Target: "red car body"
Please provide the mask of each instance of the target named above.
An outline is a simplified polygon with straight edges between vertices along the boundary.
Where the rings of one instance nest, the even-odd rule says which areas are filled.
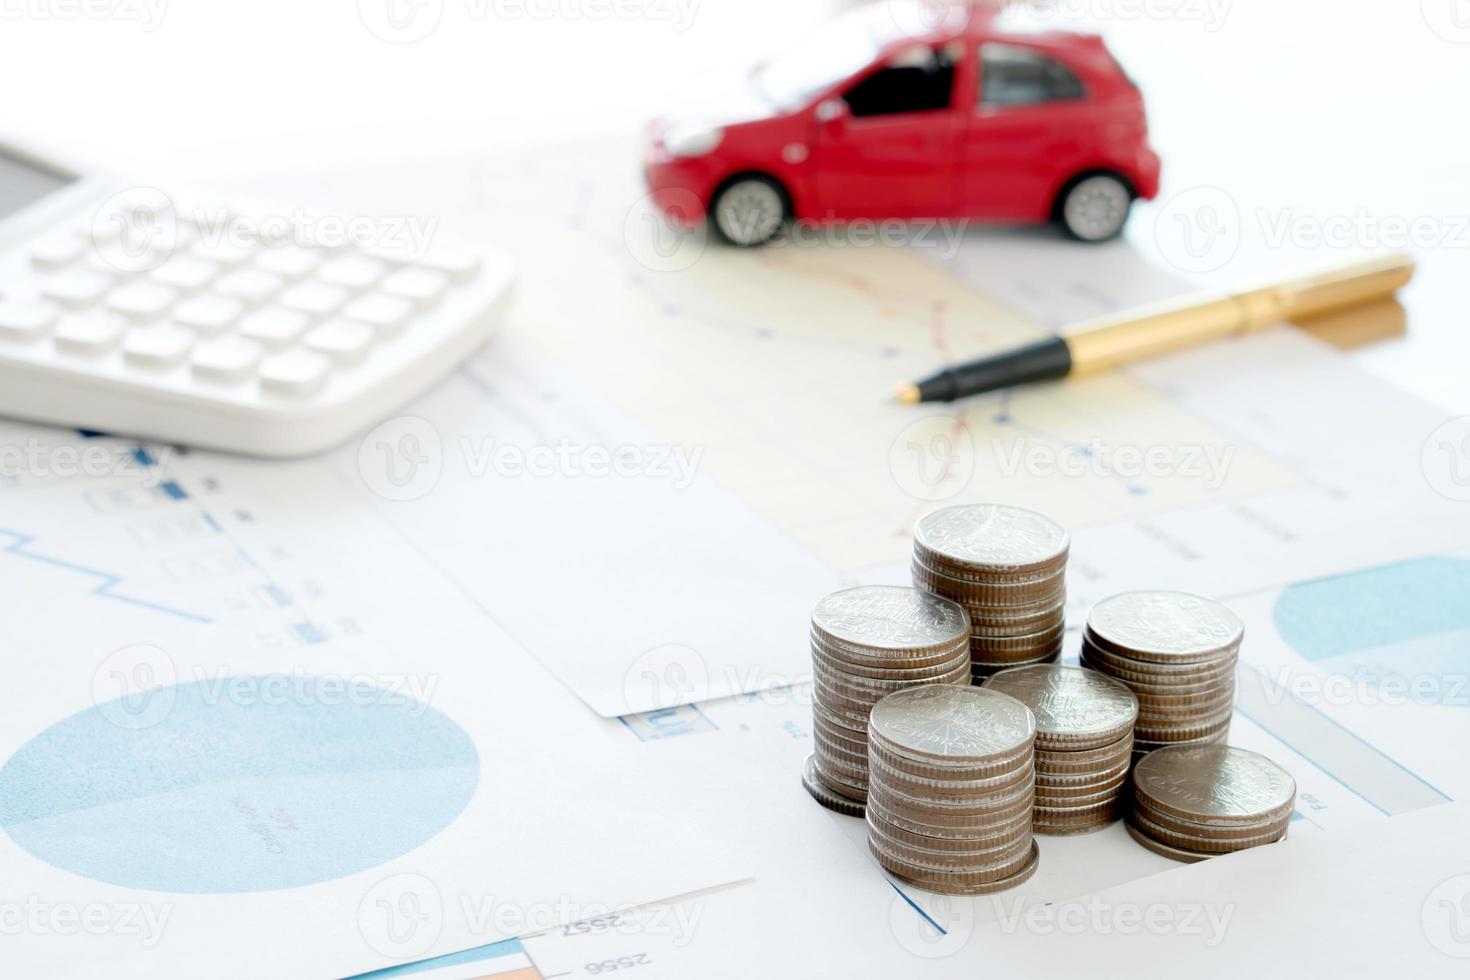
[[[702,219],[723,189],[744,175],[762,175],[777,185],[787,201],[784,218],[812,222],[876,219],[962,218],[1009,223],[1044,222],[1056,218],[1065,191],[1090,174],[1116,175],[1132,198],[1154,198],[1160,183],[1160,159],[1149,146],[1143,97],[1097,36],[1070,32],[1010,32],[992,12],[964,8],[963,15],[926,32],[886,31],[867,13],[864,29],[873,40],[873,56],[862,67],[805,94],[797,104],[762,95],[759,69],[749,80],[754,96],[743,110],[705,124],[662,118],[651,124],[643,166],[655,205],[677,223]],[[851,103],[869,77],[907,56],[944,59],[944,70],[952,79],[947,104],[923,110],[857,115]],[[1026,82],[1003,82],[997,63],[1026,65],[1031,77],[1054,79],[1034,85],[1032,93],[1061,92],[1065,97],[1026,100]]]

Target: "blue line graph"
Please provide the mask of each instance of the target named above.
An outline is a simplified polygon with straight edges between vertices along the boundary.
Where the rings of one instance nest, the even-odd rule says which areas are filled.
[[[35,537],[16,531],[0,528],[0,538],[7,537],[15,539],[0,549],[0,553],[9,554],[24,559],[67,570],[97,580],[98,584],[91,591],[95,595],[153,611],[176,616],[197,622],[208,623],[214,621],[209,617],[188,611],[166,606],[124,594],[118,590],[124,581],[122,576],[35,551],[31,547]]]
[[[934,929],[941,935],[948,935],[948,932],[906,893],[891,881],[887,882],[899,896],[921,917]]]

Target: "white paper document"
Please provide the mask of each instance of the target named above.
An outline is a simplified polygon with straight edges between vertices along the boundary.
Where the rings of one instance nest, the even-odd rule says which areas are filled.
[[[720,800],[724,776],[696,764],[699,746],[665,757],[607,739],[601,723],[535,662],[320,463],[274,464],[129,447],[126,443],[6,426],[7,445],[42,437],[99,460],[113,453],[125,475],[102,479],[33,472],[0,490],[0,606],[6,626],[6,682],[0,694],[0,892],[8,923],[1,972],[16,976],[339,976],[518,934],[533,910],[558,922],[583,917],[582,911],[659,899],[748,877],[750,842]]]

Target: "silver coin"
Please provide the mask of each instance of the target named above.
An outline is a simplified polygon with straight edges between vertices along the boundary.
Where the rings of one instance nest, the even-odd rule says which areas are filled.
[[[1058,571],[1045,579],[1022,583],[986,584],[965,582],[931,566],[915,557],[911,567],[911,576],[916,587],[936,593],[963,605],[982,611],[994,609],[998,612],[1014,608],[1029,610],[1048,604],[1054,604],[1064,595],[1066,583],[1064,572]]]
[[[869,791],[868,786],[860,780],[845,778],[842,773],[832,770],[819,755],[813,754],[812,758],[815,770],[823,783],[831,790],[859,802],[865,802]]]
[[[1035,806],[1033,813],[1033,825],[1042,824],[1052,828],[1069,826],[1081,824],[1090,825],[1096,822],[1111,823],[1126,812],[1127,808],[1122,799],[1116,797],[1112,799],[1083,806]]]
[[[810,756],[805,761],[802,774],[802,785],[812,797],[824,807],[844,815],[860,817],[864,816],[864,805],[862,801],[849,798],[828,787],[822,780],[816,768],[814,759]]]
[[[1038,784],[1030,766],[1007,773],[973,779],[961,779],[933,778],[911,774],[891,764],[875,753],[865,760],[864,770],[870,780],[879,781],[895,792],[911,798],[917,803],[945,804],[952,801],[960,804],[1015,797],[1019,793]]]
[[[1077,836],[1093,833],[1111,826],[1121,815],[1115,812],[1078,821],[1053,822],[1038,814],[1033,826],[1034,833],[1039,836]]]
[[[990,676],[1007,669],[1014,669],[1021,666],[1054,663],[1058,661],[1061,653],[1061,645],[1059,642],[1055,649],[1050,650],[1036,657],[1031,657],[1024,660],[1014,660],[990,663],[982,659],[972,659],[971,670],[974,683],[980,684]]]
[[[1086,795],[1072,795],[1044,792],[1039,787],[1036,792],[1035,805],[1039,808],[1047,809],[1062,808],[1080,808],[1091,805],[1100,805],[1113,801],[1119,801],[1127,798],[1124,781],[1120,779],[1115,787]]]
[[[1130,817],[1125,822],[1126,830],[1135,841],[1147,849],[1166,857],[1186,863],[1194,863],[1220,856],[1228,852],[1212,851],[1198,851],[1180,847],[1154,839]],[[1287,833],[1283,831],[1277,841],[1285,839]]]
[[[837,656],[821,645],[813,644],[811,650],[813,666],[860,677],[891,680],[904,679],[909,680],[932,679],[951,672],[955,667],[968,661],[968,644],[957,649],[954,655],[936,664],[901,666],[905,661],[891,660],[880,666],[863,663],[855,663],[851,659]]]
[[[1059,622],[1065,622],[1065,602],[1058,602],[1036,612],[1028,612],[1020,616],[988,615],[982,616],[971,609],[971,637],[1013,637],[1037,632]]]
[[[1166,591],[1142,591],[1124,593],[1107,598],[1095,605],[1089,614],[1087,625],[1093,639],[1113,652],[1133,658],[1168,663],[1210,658],[1224,650],[1239,645],[1244,629],[1243,622],[1230,609],[1213,600],[1185,593]]]
[[[1141,659],[1132,652],[1120,652],[1100,644],[1089,627],[1084,629],[1081,647],[1081,653],[1121,671],[1138,675],[1142,681],[1163,684],[1187,682],[1192,678],[1198,679],[1228,671],[1238,659],[1239,644],[1232,645],[1207,655],[1167,662]]]
[[[926,683],[953,683],[957,677],[967,676],[969,665],[968,659],[959,659],[944,672],[928,676],[921,674],[900,675],[888,677],[875,677],[853,673],[829,667],[813,659],[813,681],[822,683],[827,689],[858,699],[871,695],[873,700],[891,692]]]
[[[1059,774],[1037,771],[1037,785],[1052,790],[1081,792],[1089,788],[1099,791],[1105,784],[1126,780],[1131,761],[1131,756],[1121,756],[1105,767],[1096,768],[1088,773]]]
[[[1167,746],[1150,753],[1135,767],[1133,780],[1135,792],[1157,810],[1196,822],[1253,822],[1293,804],[1297,788],[1290,774],[1259,753],[1224,745]]]
[[[862,667],[887,669],[918,670],[936,667],[954,659],[959,653],[968,649],[969,637],[958,639],[948,646],[932,647],[919,650],[899,650],[879,648],[861,648],[851,644],[840,644],[814,628],[809,635],[813,656],[820,654],[842,666],[849,664]]]
[[[1228,725],[1217,732],[1211,732],[1193,739],[1152,740],[1135,737],[1133,752],[1133,756],[1135,760],[1152,752],[1163,748],[1174,747],[1224,743],[1228,736]]]
[[[819,721],[836,730],[848,733],[848,737],[866,742],[867,738],[866,723],[866,713],[861,720],[853,720],[836,712],[822,704],[815,696],[812,704],[814,721]]]
[[[991,757],[980,763],[965,759],[954,762],[943,762],[933,759],[919,762],[887,746],[881,736],[868,740],[866,750],[870,758],[877,759],[903,772],[928,779],[947,780],[963,780],[984,778],[1012,772],[1018,768],[1032,769],[1034,765],[1034,750],[1030,744],[1025,744],[1012,753]]]
[[[941,597],[915,589],[897,586],[863,586],[832,593],[818,602],[812,613],[812,629],[838,642],[873,649],[918,650],[952,645],[969,632],[969,617],[962,607]]]
[[[963,875],[942,873],[931,875],[893,860],[878,850],[870,848],[879,864],[896,877],[934,893],[974,896],[990,894],[1007,890],[1025,882],[1034,874],[1039,864],[1039,849],[1033,845],[1028,862],[1012,875],[1002,879],[973,881]]]
[[[997,849],[969,854],[961,852],[930,851],[894,842],[870,828],[869,837],[870,846],[891,860],[901,863],[905,867],[924,874],[962,874],[979,880],[983,877],[998,878],[1007,877],[1029,860],[1034,845],[1033,834],[1025,831],[1016,841]]]
[[[1004,816],[987,815],[980,817],[965,817],[946,820],[927,814],[912,814],[908,817],[887,808],[878,800],[871,801],[867,808],[886,828],[895,829],[916,839],[920,844],[933,839],[936,850],[949,846],[962,850],[983,846],[985,842],[993,842],[1001,838],[1023,832],[1032,822],[1033,800],[1028,798],[1020,805],[1014,807]]]
[[[814,753],[824,766],[830,765],[841,771],[859,775],[863,784],[867,781],[868,761],[867,752],[853,752],[825,737],[824,733],[818,732],[814,738]]]
[[[1124,823],[1126,831],[1135,841],[1146,849],[1165,857],[1184,863],[1197,863],[1219,855],[1207,853],[1194,852],[1168,845],[1154,840],[1144,831],[1138,828],[1133,821],[1125,819]]]
[[[1082,749],[1112,744],[1131,731],[1139,710],[1138,699],[1125,685],[1098,672],[1079,667],[1051,664],[1015,668],[992,675],[985,682],[985,687],[1012,696],[1028,706],[1036,717],[1037,745],[1042,748],[1067,747]]]
[[[1007,812],[1022,801],[1035,798],[1035,778],[1028,771],[1006,784],[984,793],[974,792],[946,796],[934,791],[932,787],[908,783],[902,783],[875,769],[869,771],[870,779],[864,790],[882,797],[891,807],[908,808],[910,812],[952,816],[968,815],[977,817]],[[820,768],[823,760],[817,759]]]
[[[1020,572],[1045,568],[1063,561],[1069,546],[1069,538],[1064,528],[1040,514],[1014,507],[984,504],[950,507],[929,514],[918,523],[915,532],[915,544],[934,555],[963,566],[977,569]]]
[[[1132,802],[1132,811],[1136,816],[1147,819],[1149,823],[1174,834],[1216,841],[1235,841],[1255,838],[1274,833],[1279,834],[1288,827],[1292,819],[1294,808],[1289,806],[1262,820],[1249,823],[1198,823],[1184,820],[1158,810],[1148,804],[1146,800],[1135,797]]]
[[[1134,729],[1137,741],[1167,743],[1188,742],[1205,739],[1229,728],[1233,720],[1233,709],[1228,708],[1212,718],[1196,720],[1158,722],[1146,721],[1142,717]]]
[[[1073,778],[1108,769],[1118,764],[1130,761],[1132,757],[1133,738],[1131,733],[1113,744],[1093,749],[1075,751],[1037,750],[1035,761],[1038,778],[1045,776],[1049,778]]]
[[[924,685],[887,695],[873,707],[868,726],[900,753],[920,759],[983,761],[992,757],[1011,753],[1033,741],[1036,728],[1034,715],[1024,704],[1004,694],[970,686],[948,685]]]
[[[971,650],[982,649],[999,657],[1008,655],[1015,656],[1034,656],[1038,650],[1048,649],[1062,640],[1065,633],[1065,623],[1060,618],[1056,621],[1030,633],[1005,637],[999,637],[971,634]]]

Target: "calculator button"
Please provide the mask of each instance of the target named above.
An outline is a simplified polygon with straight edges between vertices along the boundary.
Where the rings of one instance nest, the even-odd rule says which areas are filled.
[[[112,350],[121,338],[126,326],[125,321],[120,317],[102,310],[95,310],[63,318],[56,330],[55,339],[57,347],[70,353],[91,356],[95,356]]]
[[[156,235],[140,240],[135,236],[99,243],[94,247],[86,250],[82,267],[114,277],[136,275],[148,273],[157,268],[175,254],[173,236],[161,232]]]
[[[401,327],[412,312],[412,304],[402,298],[373,293],[355,300],[344,308],[343,314],[350,319],[362,321],[374,327],[380,335],[391,334]]]
[[[444,273],[454,280],[461,282],[472,278],[479,270],[481,263],[480,257],[472,253],[450,248],[431,248],[418,263],[427,268]]]
[[[86,243],[76,236],[68,234],[52,236],[36,243],[29,252],[33,265],[45,269],[52,269],[69,265],[81,256],[86,247]]]
[[[270,348],[278,348],[288,346],[298,338],[309,326],[311,318],[302,312],[274,307],[269,307],[245,315],[239,322],[239,333]]]
[[[44,334],[56,321],[59,312],[53,304],[32,300],[0,300],[0,340],[17,341],[31,340]]]
[[[390,245],[369,245],[364,247],[364,253],[382,261],[392,268],[396,268],[414,263],[419,257],[418,251],[406,243]]]
[[[225,240],[214,240],[204,238],[194,244],[189,252],[194,256],[226,266],[239,265],[252,257],[258,250],[252,245],[240,244]]]
[[[137,268],[120,268],[118,261],[101,251],[95,250],[89,250],[85,254],[83,259],[76,268],[90,271],[104,276],[111,280],[125,272],[134,274],[140,271],[147,271],[152,267],[146,259],[137,259]]]
[[[291,279],[299,278],[308,274],[320,264],[322,257],[318,251],[298,246],[282,246],[261,250],[254,259],[254,265],[263,270]]]
[[[191,331],[173,324],[164,324],[134,328],[125,334],[122,346],[125,361],[133,366],[155,369],[172,367],[182,362],[195,338]]]
[[[212,334],[223,332],[232,326],[243,311],[243,304],[235,300],[206,294],[187,299],[176,307],[173,313],[174,320],[201,333]]]
[[[183,291],[195,291],[208,284],[220,272],[220,267],[212,262],[187,255],[177,255],[166,261],[151,273],[151,278],[159,283],[173,287]]]
[[[74,228],[74,236],[83,243],[84,247],[98,247],[114,241],[120,237],[121,227],[125,222],[121,215],[116,213],[94,215],[93,222]]]
[[[211,291],[250,303],[262,302],[275,295],[285,284],[284,280],[276,274],[256,269],[241,269],[228,273],[214,283]]]
[[[107,298],[106,304],[109,309],[134,319],[152,319],[164,314],[177,298],[177,291],[170,287],[141,280],[134,280],[116,289]]]
[[[304,341],[307,347],[327,356],[337,363],[344,364],[358,361],[372,345],[375,335],[373,327],[364,323],[340,318],[332,320],[313,329],[307,334]]]
[[[178,223],[181,228],[186,228],[197,238],[213,237],[220,238],[234,234],[241,221],[241,214],[217,198],[206,200],[184,200],[178,210]]]
[[[327,379],[330,368],[330,362],[327,357],[315,352],[298,348],[268,357],[261,363],[259,373],[262,389],[279,394],[299,397],[312,394],[321,388]]]
[[[380,288],[386,293],[404,298],[421,307],[428,306],[437,301],[449,285],[448,276],[441,272],[427,269],[405,268],[393,273],[383,280]]]
[[[209,380],[221,382],[238,382],[250,376],[261,359],[263,352],[259,344],[237,336],[225,336],[202,341],[194,348],[190,356],[193,371],[196,376]]]
[[[292,287],[281,294],[278,301],[283,306],[316,316],[323,316],[334,311],[348,299],[348,291],[338,286],[312,281],[308,281]]]
[[[45,278],[40,285],[40,291],[46,297],[65,306],[76,308],[92,304],[97,301],[112,284],[112,279],[102,273],[81,268],[73,268]]]
[[[323,281],[355,290],[366,289],[382,277],[386,269],[385,265],[379,260],[360,255],[344,255],[327,261],[318,269],[316,276]]]

